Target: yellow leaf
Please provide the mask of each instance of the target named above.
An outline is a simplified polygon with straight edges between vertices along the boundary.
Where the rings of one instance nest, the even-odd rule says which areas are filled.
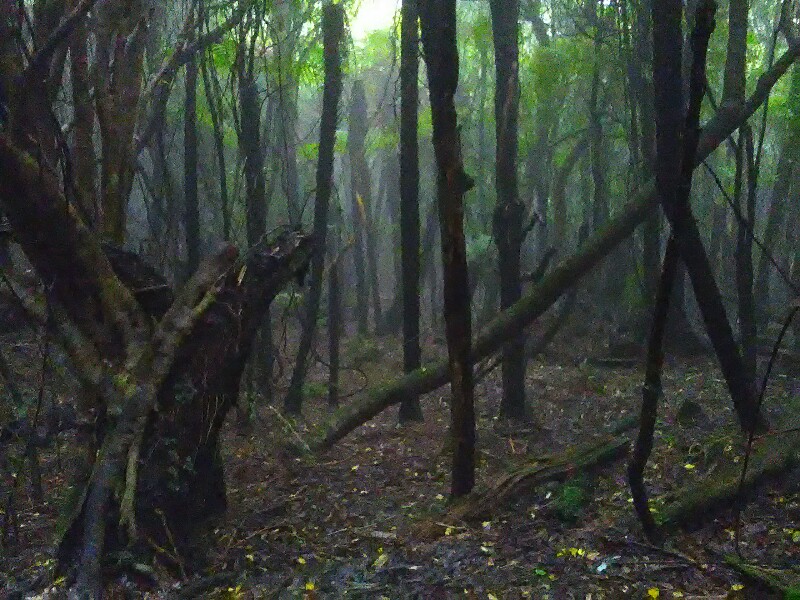
[[[742,584],[735,584],[731,586],[731,589],[734,591],[739,591],[743,589],[744,589],[745,586]]]
[[[445,530],[445,535],[447,536],[451,535],[453,531],[453,527],[452,526],[448,526]]]
[[[362,223],[366,223],[366,216],[365,205],[362,196],[358,193],[356,193],[356,199],[359,211],[359,213]]]
[[[686,463],[683,467],[687,470],[691,470],[695,469],[695,465],[691,463]]]
[[[306,560],[302,557],[298,557],[297,560],[298,563],[302,565],[306,564]]]
[[[384,553],[380,553],[378,557],[373,563],[373,568],[378,569],[382,567],[387,563],[389,559],[389,555]]]
[[[487,595],[488,600],[498,600],[498,597],[494,594],[490,592]]]
[[[649,588],[647,592],[648,597],[654,599],[659,598],[660,592],[658,588]]]
[[[312,591],[315,589],[315,585],[313,581],[310,581],[305,584],[305,590]]]

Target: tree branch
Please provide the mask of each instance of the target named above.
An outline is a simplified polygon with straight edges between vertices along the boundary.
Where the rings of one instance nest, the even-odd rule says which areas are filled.
[[[142,95],[140,102],[140,114],[144,112],[144,108],[149,102],[151,107],[140,128],[140,132],[135,141],[136,146],[134,155],[138,155],[145,147],[161,122],[170,92],[179,68],[188,62],[194,54],[220,41],[223,36],[239,24],[251,6],[253,2],[249,0],[241,4],[226,21],[207,33],[198,37],[192,44],[185,43],[172,54],[166,58],[160,67],[152,77]],[[184,23],[181,38],[187,39],[189,30],[196,25],[194,15],[190,14]]]

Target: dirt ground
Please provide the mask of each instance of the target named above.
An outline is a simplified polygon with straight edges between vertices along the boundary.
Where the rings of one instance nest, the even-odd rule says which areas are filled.
[[[724,556],[735,551],[735,519],[731,511],[713,515],[699,531],[670,531],[664,548],[653,547],[645,539],[633,512],[622,459],[594,473],[537,489],[495,509],[492,519],[475,526],[447,522],[450,459],[446,451],[448,412],[446,388],[422,399],[426,422],[398,429],[396,406],[353,433],[328,452],[312,458],[289,456],[284,450],[287,440],[299,437],[330,414],[325,402],[325,366],[314,367],[301,422],[290,422],[274,407],[259,402],[253,423],[243,427],[232,414],[226,429],[224,444],[229,510],[211,529],[207,564],[201,573],[185,577],[157,566],[115,580],[112,597],[283,598],[583,598],[769,598],[768,594],[725,565]],[[518,461],[550,454],[602,434],[624,417],[639,412],[642,365],[608,367],[587,359],[600,353],[594,346],[561,335],[548,353],[528,365],[528,392],[532,421],[522,425],[497,420],[501,384],[495,369],[476,388],[480,487]],[[646,474],[651,497],[660,498],[688,483],[698,482],[724,464],[741,461],[743,446],[723,382],[713,358],[668,359],[656,443]],[[35,502],[27,468],[14,445],[2,449],[8,456],[2,482],[16,491],[20,518],[13,534],[0,548],[0,589],[9,589],[51,567],[57,513],[69,492],[70,455],[75,440],[68,432],[41,455],[43,502]],[[795,474],[761,488],[740,517],[739,550],[748,561],[780,568],[800,563],[800,488]],[[343,402],[349,402],[362,388],[400,372],[400,356],[397,341],[352,339],[343,347]],[[765,405],[777,412],[787,396],[800,394],[800,382],[776,372]],[[36,344],[5,346],[19,369],[36,362]],[[677,410],[687,399],[699,404],[703,410],[686,425],[676,422]],[[441,523],[446,534],[434,540],[419,534],[419,523]],[[426,359],[443,355],[442,341],[426,340]]]

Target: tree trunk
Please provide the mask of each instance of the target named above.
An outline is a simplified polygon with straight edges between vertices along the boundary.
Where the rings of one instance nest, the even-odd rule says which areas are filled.
[[[401,61],[400,76],[401,80],[400,151],[400,217],[401,239],[400,247],[402,268],[403,356],[404,373],[409,373],[421,367],[420,312],[420,224],[419,199],[418,114],[419,24],[418,19],[417,0],[403,0],[401,10]],[[411,394],[400,404],[399,423],[422,420],[423,416],[418,396]]]
[[[198,68],[197,59],[193,56],[186,66],[184,116],[184,219],[186,250],[186,257],[185,276],[187,277],[198,268],[200,257],[200,230],[198,192],[197,103],[197,86]]]
[[[561,261],[541,282],[534,286],[514,305],[489,322],[474,342],[473,360],[480,360],[497,351],[509,336],[529,325],[565,293],[577,284],[581,278],[650,216],[655,212],[658,202],[652,180],[600,231],[596,232],[581,245],[577,252]],[[326,450],[349,433],[390,406],[401,401],[408,393],[421,394],[436,390],[448,382],[448,363],[435,363],[410,373],[397,380],[377,386],[367,391],[364,398],[343,409],[336,419],[314,433],[308,447],[315,452]],[[743,104],[719,113],[707,123],[700,138],[694,167],[704,161],[730,135],[759,109],[776,83],[800,55],[800,44],[794,44],[760,79],[752,96]]]
[[[95,115],[91,98],[87,47],[88,43],[88,32],[85,23],[80,23],[76,29],[70,41],[70,79],[74,112],[73,139],[71,153],[74,163],[75,181],[78,203],[84,220],[88,226],[93,227],[97,224],[96,170],[96,154],[93,140],[94,136]],[[73,9],[78,5],[78,0],[71,1]]]
[[[736,279],[739,337],[742,348],[742,358],[747,377],[754,381],[756,374],[757,352],[755,309],[753,287],[753,239],[749,228],[755,225],[756,207],[756,193],[755,154],[752,133],[749,127],[743,127],[739,136],[737,161],[741,162],[741,167],[737,166],[737,174],[738,178],[736,199],[741,213],[748,224],[738,223],[735,255],[736,265]],[[747,180],[746,190],[742,190],[741,178],[746,173]]]
[[[745,96],[745,79],[746,67],[749,0],[729,0],[728,30],[727,49],[723,87],[723,103],[740,102]]]
[[[59,557],[61,568],[67,570],[77,563],[81,565],[77,578],[83,579],[87,548],[97,551],[116,549],[126,542],[149,538],[174,552],[172,567],[180,560],[184,568],[192,569],[200,562],[194,547],[195,537],[207,519],[226,508],[224,477],[219,452],[219,432],[228,412],[237,400],[240,379],[264,310],[279,291],[299,272],[305,269],[310,255],[309,239],[290,234],[272,245],[263,241],[249,253],[246,261],[223,272],[224,280],[193,330],[187,333],[175,351],[172,368],[156,390],[158,412],[145,411],[135,419],[125,411],[109,430],[97,462],[85,505],[75,507],[74,517],[60,544]],[[120,500],[107,505],[102,515],[93,514],[93,493],[101,480],[104,465],[118,474],[112,478]],[[97,536],[93,532],[98,520],[105,520],[106,536]],[[244,267],[245,277],[238,280]],[[114,458],[117,463],[105,463]]]
[[[355,80],[352,85],[349,121],[348,150],[350,159],[352,211],[355,244],[353,255],[356,283],[356,311],[359,334],[366,335],[368,330],[368,317],[370,301],[374,304],[373,265],[374,266],[373,244],[369,214],[372,208],[370,177],[365,155],[365,145],[369,118],[363,81]]]
[[[565,159],[562,165],[557,168],[553,181],[552,205],[553,209],[553,246],[560,255],[569,246],[568,229],[568,218],[566,194],[570,176],[578,163],[588,150],[588,140],[584,137],[575,144]]]
[[[789,107],[790,121],[779,154],[775,182],[773,186],[770,208],[762,241],[767,248],[775,248],[779,232],[783,231],[786,220],[787,204],[790,204],[790,185],[800,171],[797,167],[797,155],[800,148],[800,68],[793,66],[790,78]],[[761,251],[755,286],[755,302],[757,318],[765,325],[769,322],[771,310],[770,295],[770,276],[774,268],[770,263],[766,253]],[[791,264],[787,260],[784,264]]]
[[[208,105],[212,123],[214,146],[217,161],[219,182],[220,206],[222,221],[222,236],[224,240],[229,241],[231,237],[231,210],[228,197],[227,170],[225,151],[223,123],[224,114],[223,101],[223,96],[216,73],[214,68],[209,68],[210,52],[204,52],[203,58],[201,62],[201,69],[206,99]]]
[[[655,171],[655,123],[652,79],[644,75],[643,68],[652,69],[652,30],[650,16],[652,0],[643,0],[636,8],[636,34],[634,38],[636,56],[632,61],[630,70],[633,92],[639,107],[641,153],[642,165],[640,172],[645,179],[653,178]],[[643,298],[645,305],[652,303],[655,297],[658,284],[661,254],[661,216],[657,211],[648,219],[642,232],[642,260],[644,275]]]
[[[342,329],[342,317],[340,271],[341,236],[340,231],[342,219],[336,206],[331,221],[331,239],[329,244],[328,299],[328,357],[329,367],[328,390],[328,404],[332,407],[337,406],[339,401],[340,340]]]
[[[495,242],[498,248],[501,309],[506,309],[519,300],[522,292],[520,266],[520,253],[523,235],[524,207],[518,196],[517,168],[519,87],[518,70],[518,33],[519,5],[518,0],[492,0],[490,3],[495,53],[496,77],[495,110],[496,134],[496,172],[497,202],[493,221]],[[521,330],[503,348],[502,377],[503,392],[500,410],[501,416],[514,419],[526,418],[525,393],[525,336]]]
[[[453,453],[451,495],[457,497],[467,494],[473,488],[475,467],[474,454],[475,436],[474,387],[471,345],[471,309],[467,293],[468,283],[466,248],[463,227],[463,195],[473,186],[473,182],[464,171],[454,98],[457,89],[459,72],[457,43],[456,0],[420,0],[421,36],[426,60],[433,127],[433,139],[437,168],[437,190],[442,247],[445,327],[448,346],[448,358],[451,383],[451,434],[453,441]]]
[[[684,131],[686,135],[699,135],[699,112],[696,121],[684,129],[681,105],[674,100],[683,97],[683,86],[680,66],[682,49],[681,22],[682,6],[680,2],[665,1],[653,3],[653,22],[662,24],[662,28],[654,27],[654,74],[657,138],[659,165],[657,177],[662,207],[672,227],[683,260],[687,267],[706,326],[727,383],[742,428],[749,432],[757,420],[754,385],[747,375],[718,289],[694,219],[689,201],[690,188],[681,184],[682,169],[690,174],[695,167],[695,157],[682,157],[679,131]],[[691,85],[705,86],[704,64],[700,70],[696,64],[691,73]],[[698,10],[712,12],[710,19],[713,25],[713,4],[704,3]],[[683,181],[692,181],[690,176]]]
[[[248,247],[253,247],[261,241],[266,232],[266,221],[268,206],[265,172],[264,145],[262,138],[262,104],[256,71],[256,49],[249,36],[257,37],[259,26],[251,24],[259,19],[256,15],[248,28],[241,31],[236,64],[238,70],[239,102],[239,126],[238,131],[240,152],[244,163],[245,189],[246,233]],[[258,344],[253,356],[251,380],[253,387],[261,387],[267,399],[271,394],[272,370],[272,336],[270,314],[267,309],[263,314],[264,321],[259,326]],[[256,390],[248,390],[254,392],[247,395],[249,405],[245,407],[244,414],[251,415]]]
[[[344,11],[340,4],[324,6],[322,20],[325,77],[324,82],[319,151],[316,175],[316,195],[314,209],[314,238],[319,250],[312,259],[310,285],[306,300],[301,339],[291,380],[284,403],[286,412],[299,415],[302,405],[302,389],[308,369],[308,361],[315,333],[321,295],[325,258],[325,244],[327,235],[329,203],[332,189],[335,135],[338,121],[338,105],[342,89],[341,50],[344,33]]]

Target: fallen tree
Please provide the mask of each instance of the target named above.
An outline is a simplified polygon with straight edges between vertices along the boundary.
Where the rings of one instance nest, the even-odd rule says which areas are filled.
[[[533,459],[524,459],[505,471],[493,481],[452,505],[444,516],[437,517],[436,522],[424,522],[416,527],[418,533],[428,539],[434,539],[443,535],[447,524],[463,523],[472,524],[488,520],[509,503],[547,483],[564,481],[574,476],[591,472],[621,460],[628,455],[637,423],[635,415],[621,420],[605,434],[592,441],[572,447],[560,453]],[[741,470],[741,463],[731,461],[702,479],[696,480],[658,499],[663,508],[653,518],[666,531],[675,526],[690,529],[700,527],[739,501]],[[759,440],[753,451],[742,491],[750,494],[759,487],[779,478],[800,464],[800,421],[795,410],[787,410],[789,417],[775,424],[776,432]]]
[[[546,276],[529,290],[520,300],[497,316],[480,333],[473,343],[472,360],[478,361],[498,351],[509,337],[531,324],[633,232],[657,208],[658,200],[652,179],[639,192],[608,224],[589,237],[572,256],[565,258]],[[324,451],[358,427],[409,395],[419,395],[432,392],[448,382],[447,362],[441,361],[420,368],[390,382],[379,384],[366,391],[363,397],[340,409],[312,435],[306,447],[313,452]],[[778,81],[800,56],[800,41],[792,39],[786,52],[758,80],[753,94],[743,103],[731,103],[723,107],[704,127],[698,144],[695,165],[701,164],[712,152],[761,107]]]
[[[664,506],[657,520],[665,529],[674,524],[691,529],[701,526],[720,512],[735,505],[739,500],[741,483],[741,494],[746,495],[761,485],[777,479],[800,464],[800,419],[796,409],[787,408],[788,417],[775,423],[773,431],[765,435],[754,444],[745,478],[741,481],[742,469],[741,463],[731,463],[721,466],[707,477],[689,484],[663,498]]]
[[[563,452],[536,459],[529,459],[508,470],[494,481],[481,490],[466,497],[452,506],[444,518],[439,518],[438,521],[472,523],[488,520],[508,503],[546,483],[564,481],[577,474],[591,472],[627,455],[636,421],[634,417],[628,417],[616,424],[609,433],[585,444],[570,448]]]

